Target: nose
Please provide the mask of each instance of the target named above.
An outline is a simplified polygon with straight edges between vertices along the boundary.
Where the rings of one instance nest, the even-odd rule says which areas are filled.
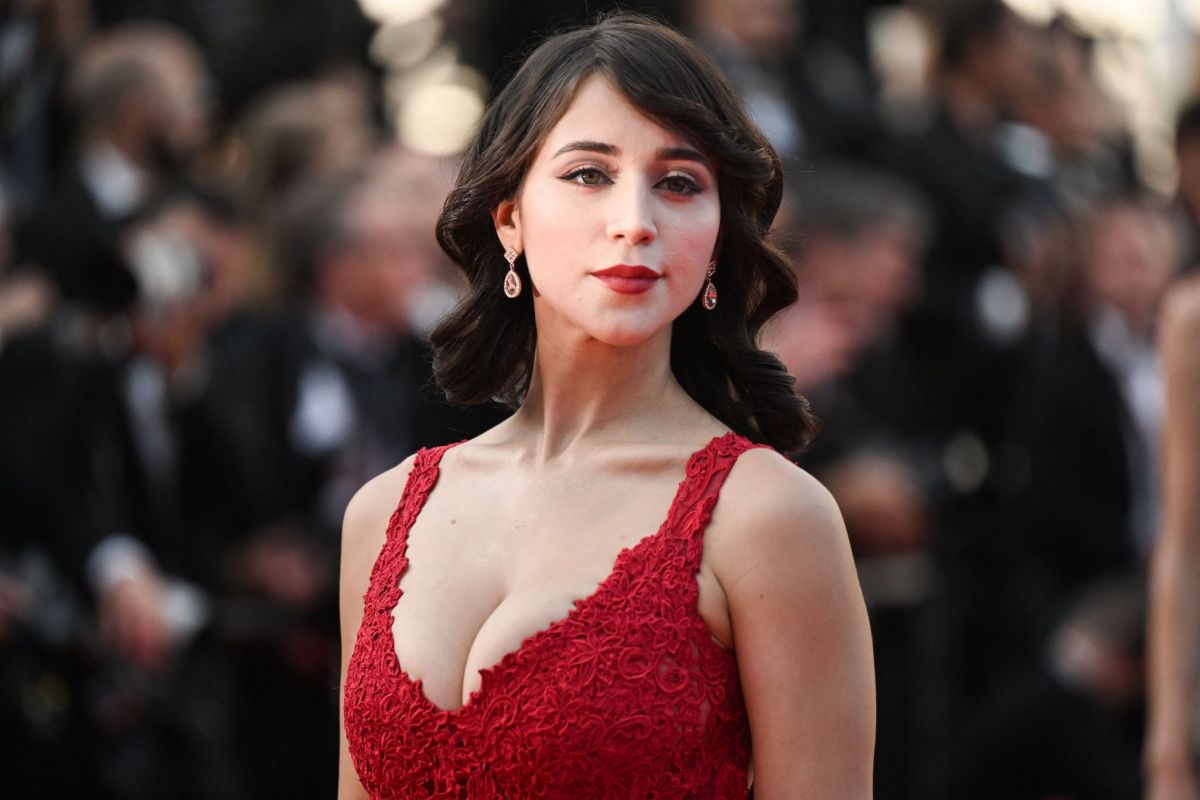
[[[652,190],[637,181],[630,180],[610,194],[608,234],[611,239],[623,241],[630,245],[647,244],[654,240],[657,233],[654,219]]]

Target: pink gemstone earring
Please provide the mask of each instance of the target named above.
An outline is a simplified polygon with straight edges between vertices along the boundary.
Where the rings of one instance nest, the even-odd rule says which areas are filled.
[[[516,271],[514,266],[518,255],[517,251],[511,246],[506,246],[504,254],[504,258],[508,263],[508,271],[505,276],[503,283],[503,290],[506,296],[511,299],[515,298],[520,295],[522,288],[522,283],[520,277]]]
[[[712,281],[712,278],[716,270],[716,261],[714,260],[708,265],[707,274],[707,279],[702,296],[702,305],[706,310],[711,311],[716,308],[718,297],[716,288]]]

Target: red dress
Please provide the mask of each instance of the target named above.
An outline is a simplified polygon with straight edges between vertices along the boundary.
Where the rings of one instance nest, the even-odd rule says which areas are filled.
[[[697,609],[698,586],[695,577],[701,559],[703,534],[725,477],[739,455],[755,444],[731,433],[715,439],[688,460],[685,477],[659,530],[618,553],[613,570],[590,596],[577,601],[569,614],[526,640],[494,666],[481,671],[481,685],[461,708],[447,712],[432,704],[397,661],[392,634],[392,610],[402,595],[398,585],[406,565],[407,534],[436,482],[444,447],[419,451],[364,595],[364,616],[345,678],[344,717],[349,749],[360,780],[372,798],[565,798],[747,798],[749,730],[734,654],[718,647]]]

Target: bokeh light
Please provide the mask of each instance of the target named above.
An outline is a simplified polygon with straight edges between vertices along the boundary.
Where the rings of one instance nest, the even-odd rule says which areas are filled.
[[[404,23],[388,23],[381,25],[372,39],[370,47],[370,56],[375,63],[385,68],[410,68],[422,62],[432,54],[440,42],[443,34],[444,25],[438,17],[430,15]]]
[[[418,20],[428,16],[434,12],[443,4],[443,0],[359,0],[359,4],[366,16],[379,23],[384,24],[398,25]]]
[[[484,111],[486,83],[476,71],[463,67],[455,67],[410,83],[400,88],[395,122],[397,134],[402,143],[417,152],[439,155],[455,153],[464,148]]]

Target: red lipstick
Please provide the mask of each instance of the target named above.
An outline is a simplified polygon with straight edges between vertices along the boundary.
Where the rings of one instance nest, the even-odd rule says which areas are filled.
[[[612,290],[622,294],[639,294],[649,290],[663,275],[648,267],[621,264],[591,273]]]

